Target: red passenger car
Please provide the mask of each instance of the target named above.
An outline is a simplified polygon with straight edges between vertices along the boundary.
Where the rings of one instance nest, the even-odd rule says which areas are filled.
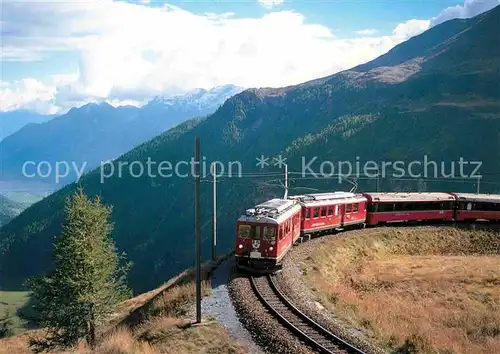
[[[467,220],[471,221],[478,220],[483,220],[500,221],[500,195],[486,194],[456,193],[452,193],[456,198],[457,202],[455,219],[460,221]]]
[[[422,220],[453,220],[455,198],[452,194],[446,193],[414,193],[416,192],[408,193],[366,193],[362,194],[368,199],[367,225],[375,225],[383,223]]]
[[[290,196],[289,199],[298,200],[302,207],[302,221],[301,225],[303,235],[322,233],[331,231],[337,228],[341,228],[352,225],[364,226],[366,215],[366,205],[367,199],[361,195],[345,192],[327,193],[311,194],[296,196]]]
[[[301,206],[295,200],[273,199],[258,205],[252,209],[248,209],[245,214],[238,219],[236,229],[236,248],[235,253],[236,263],[239,268],[255,271],[259,271],[263,273],[276,270],[281,266],[280,262],[283,257],[300,235]]]

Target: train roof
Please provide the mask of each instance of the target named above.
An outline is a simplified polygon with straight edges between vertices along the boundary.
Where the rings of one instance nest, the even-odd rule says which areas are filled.
[[[485,194],[463,193],[454,193],[452,194],[456,196],[457,200],[479,202],[487,202],[500,203],[500,195],[498,194]]]
[[[297,201],[277,198],[275,198],[257,205],[253,208],[246,210],[245,215],[240,216],[239,221],[259,222],[266,223],[279,223],[291,216],[296,212],[300,210],[300,205]]]
[[[419,202],[442,201],[451,201],[456,199],[452,194],[448,193],[434,192],[404,192],[384,193],[363,193],[369,200],[376,202]]]
[[[288,199],[297,200],[302,204],[307,206],[311,205],[327,205],[338,202],[355,202],[364,201],[367,199],[362,195],[349,192],[337,191],[336,192],[322,193],[308,194],[293,196],[289,196]]]

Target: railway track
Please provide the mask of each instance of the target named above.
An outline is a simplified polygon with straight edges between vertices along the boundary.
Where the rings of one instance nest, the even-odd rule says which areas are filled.
[[[279,290],[277,286],[273,274],[266,276],[251,276],[250,280],[253,290],[261,302],[274,317],[285,327],[291,331],[316,352],[325,353],[334,353],[365,354],[363,351],[346,342],[327,330],[297,309]]]

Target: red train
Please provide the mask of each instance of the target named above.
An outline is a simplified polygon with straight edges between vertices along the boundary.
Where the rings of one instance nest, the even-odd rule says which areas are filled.
[[[273,199],[249,209],[238,219],[236,227],[236,247],[235,254],[237,267],[259,273],[273,272],[280,268],[282,259],[290,248],[301,238],[308,238],[348,228],[382,225],[389,223],[416,221],[466,221],[487,220],[500,223],[500,195],[482,194],[454,193],[369,193],[356,194],[345,192],[324,193],[290,196],[286,199]]]

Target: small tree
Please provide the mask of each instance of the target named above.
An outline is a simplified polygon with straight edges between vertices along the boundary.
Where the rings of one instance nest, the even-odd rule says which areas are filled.
[[[110,237],[112,226],[109,221],[112,209],[103,205],[98,197],[93,201],[88,198],[80,187],[75,194],[66,201],[66,222],[63,226],[62,235],[55,241],[53,250],[54,270],[47,276],[30,279],[28,283],[35,304],[34,308],[40,315],[41,326],[47,329],[47,335],[42,338],[30,338],[30,345],[36,353],[60,347],[65,348],[76,345],[81,338],[85,338],[93,349],[96,344],[96,328],[100,321],[115,310],[115,306],[131,294],[125,283],[125,276],[130,264],[123,266],[119,265],[123,255],[118,256],[113,242]]]
[[[5,310],[4,316],[0,319],[0,338],[4,338],[12,335],[13,334],[12,325],[13,327],[13,322],[8,311],[9,310]]]

